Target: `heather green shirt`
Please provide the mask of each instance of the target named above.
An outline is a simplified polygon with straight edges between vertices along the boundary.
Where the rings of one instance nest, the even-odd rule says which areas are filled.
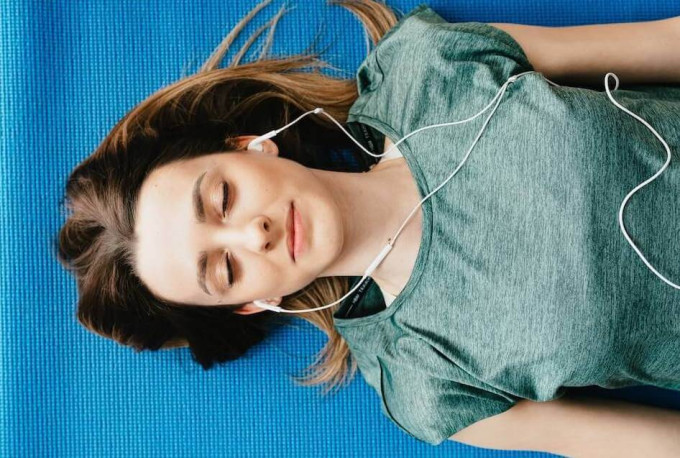
[[[661,143],[646,127],[611,103],[602,85],[601,90],[550,85],[540,73],[533,72],[512,83],[464,166],[442,189],[423,204],[422,239],[413,272],[401,294],[387,309],[376,283],[369,281],[335,313],[335,325],[348,343],[364,378],[379,393],[383,412],[408,434],[435,445],[471,424],[504,411],[523,398],[544,402],[564,395],[566,388],[594,385],[612,388],[641,384],[680,389],[680,292],[665,284],[648,269],[626,241],[618,225],[618,208],[627,193],[662,167],[667,155]],[[449,23],[424,4],[401,19],[380,41],[358,68],[359,97],[350,110],[348,125],[356,138],[374,150],[381,150],[385,134],[395,142],[421,126],[470,118],[488,105],[509,76],[534,70],[520,46],[506,32],[483,23]],[[676,156],[662,176],[630,198],[623,217],[628,232],[652,264],[673,282],[680,283],[680,170]],[[399,145],[423,197],[444,180],[462,160],[492,109],[469,123],[421,131]],[[680,88],[647,85],[611,92],[616,101],[648,121],[668,143],[674,155],[680,152]]]

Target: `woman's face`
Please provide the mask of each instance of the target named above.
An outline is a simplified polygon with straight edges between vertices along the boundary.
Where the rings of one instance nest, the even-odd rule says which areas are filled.
[[[218,153],[171,163],[154,170],[145,180],[141,188],[135,215],[135,232],[138,238],[136,267],[141,279],[153,294],[163,299],[198,305],[245,304],[257,299],[278,298],[298,291],[313,281],[340,253],[343,241],[341,212],[328,188],[308,168],[290,160],[278,157],[278,148],[271,140],[263,142],[264,152],[255,151]],[[288,238],[292,221],[292,206],[301,219],[302,250],[294,260],[289,251]],[[239,146],[244,147],[255,136],[239,137]],[[262,310],[249,304],[240,312],[251,313]],[[226,211],[223,216],[223,201],[226,196]]]

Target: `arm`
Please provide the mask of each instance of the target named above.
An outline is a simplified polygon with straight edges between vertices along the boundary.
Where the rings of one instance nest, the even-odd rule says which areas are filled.
[[[474,446],[507,450],[524,450],[541,451],[570,456],[613,457],[643,456],[666,457],[680,457],[680,412],[622,401],[582,396],[566,396],[556,400],[545,402],[521,401],[507,411],[473,424],[453,435],[450,439]]]
[[[659,84],[663,83],[680,84],[680,16],[661,20],[641,22],[561,27],[549,27],[499,23],[488,23],[508,33],[520,44],[534,68],[557,84],[603,87],[605,73],[612,72],[618,75],[622,87],[633,84]],[[611,84],[614,88],[613,78]]]

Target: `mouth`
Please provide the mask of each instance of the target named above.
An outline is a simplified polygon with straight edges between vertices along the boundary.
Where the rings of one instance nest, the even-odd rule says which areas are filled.
[[[292,201],[288,212],[287,223],[287,245],[290,257],[295,263],[294,248],[295,233],[294,229],[295,225],[294,224],[294,207]]]

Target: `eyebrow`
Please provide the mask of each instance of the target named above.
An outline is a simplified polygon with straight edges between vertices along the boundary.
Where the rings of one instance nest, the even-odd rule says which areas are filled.
[[[203,200],[200,191],[200,187],[204,177],[208,171],[204,171],[198,178],[195,182],[193,190],[193,203],[195,218],[198,223],[203,223],[205,220],[205,213]]]
[[[193,204],[195,219],[199,224],[205,222],[205,212],[203,200],[200,191],[200,186],[207,171],[204,171],[195,182],[193,189]],[[211,295],[206,286],[207,255],[207,251],[200,251],[197,263],[197,281],[199,286],[206,294]]]
[[[207,252],[202,250],[199,254],[198,265],[198,283],[202,290],[208,294],[208,295],[212,295],[208,290],[205,283],[205,279],[207,266]]]

